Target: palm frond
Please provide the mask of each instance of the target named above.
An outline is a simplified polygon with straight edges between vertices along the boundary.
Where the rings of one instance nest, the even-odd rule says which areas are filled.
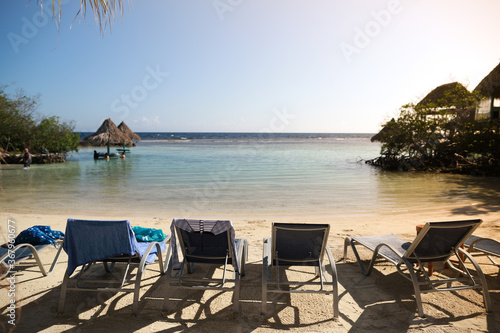
[[[101,34],[104,34],[107,25],[111,32],[112,25],[115,19],[116,14],[119,13],[122,18],[123,14],[123,0],[80,0],[80,9],[76,14],[72,22],[73,23],[77,17],[82,17],[85,19],[88,8],[92,13],[96,23],[99,26]],[[56,23],[59,27],[62,15],[62,5],[61,0],[52,0],[52,14],[55,19],[57,17]],[[43,0],[37,0],[41,8],[43,13]],[[59,6],[57,16],[56,14],[56,7]]]

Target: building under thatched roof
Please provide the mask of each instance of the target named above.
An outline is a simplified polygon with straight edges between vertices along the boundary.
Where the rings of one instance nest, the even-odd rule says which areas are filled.
[[[435,88],[420,101],[415,107],[415,109],[428,109],[427,111],[431,113],[435,111],[450,113],[455,113],[459,109],[465,109],[474,106],[474,101],[471,97],[472,95],[467,88],[458,82],[451,82],[453,83],[444,84]]]
[[[120,146],[124,144],[127,146],[129,146],[133,144],[132,140],[123,133],[115,124],[109,117],[103,123],[97,131],[97,132],[83,139],[81,143],[93,146],[106,146],[109,140],[110,145]]]
[[[476,110],[476,119],[496,119],[500,118],[500,63],[482,80],[474,90],[482,95],[479,105]]]
[[[141,137],[135,133],[126,125],[124,121],[122,121],[118,126],[118,130],[119,128],[122,132],[124,134],[134,142],[140,141]]]
[[[474,90],[480,93],[485,97],[489,97],[500,98],[500,63],[482,80]]]

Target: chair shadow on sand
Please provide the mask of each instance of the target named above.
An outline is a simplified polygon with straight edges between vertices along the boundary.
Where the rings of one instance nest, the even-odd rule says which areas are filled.
[[[488,283],[493,305],[492,313],[485,313],[481,291],[473,290],[447,292],[428,295],[423,295],[423,303],[427,310],[425,318],[418,317],[416,301],[412,284],[404,279],[396,270],[393,265],[383,260],[378,260],[370,276],[365,276],[361,273],[358,263],[351,259],[337,261],[337,268],[339,272],[340,296],[340,319],[347,321],[353,332],[371,331],[398,332],[404,332],[412,328],[422,329],[429,326],[445,329],[451,329],[449,324],[480,316],[486,316],[488,328],[494,331],[500,329],[494,314],[499,308],[495,305],[500,302],[499,293],[500,284],[496,276],[487,276]],[[477,310],[467,314],[456,315],[456,309],[446,309],[443,300],[452,297],[463,307],[473,308]],[[350,303],[355,303],[356,312],[361,312],[357,318],[347,317],[342,310],[348,308]],[[435,274],[452,274],[451,270],[447,269],[442,265],[434,265]],[[369,258],[362,261],[367,265]],[[436,301],[433,297],[442,297]],[[469,300],[468,295],[474,298]]]
[[[323,318],[310,323],[305,323],[301,320],[299,307],[291,304],[290,294],[282,294],[271,297],[269,301],[267,314],[261,314],[262,272],[261,260],[254,262],[246,262],[246,274],[242,279],[240,298],[240,309],[239,313],[234,312],[231,300],[231,293],[217,292],[210,292],[210,296],[204,295],[204,291],[175,291],[172,295],[175,300],[171,310],[165,313],[167,322],[180,325],[184,329],[188,328],[194,331],[201,331],[220,330],[221,321],[224,321],[224,330],[234,332],[251,332],[258,328],[288,330],[294,328],[305,328],[323,323],[339,326],[332,319],[331,311]],[[196,314],[188,318],[184,317],[184,309],[197,305]],[[288,315],[286,320],[280,317],[283,310],[293,314],[291,321]],[[328,300],[331,304],[331,296],[327,296]],[[319,298],[324,295],[314,295]]]
[[[110,322],[119,326],[122,316],[132,317],[132,293],[102,291],[96,292],[69,292],[66,301],[66,310],[64,314],[58,314],[57,312],[62,280],[53,287],[17,300],[15,331],[39,331],[51,328],[55,331],[72,331],[82,329],[91,329],[95,331],[110,331]],[[146,276],[142,280],[142,289],[156,289],[160,274],[159,269],[155,268]],[[123,267],[115,267],[116,272],[105,273],[103,266],[96,265],[88,274],[96,277],[106,274],[113,274],[119,276],[122,272]],[[123,301],[125,297],[131,298],[126,300],[127,306],[119,308],[118,303]],[[21,287],[25,283],[34,279],[18,281],[16,288]],[[134,277],[138,269],[134,269],[128,272],[129,277]],[[39,295],[43,295],[33,301],[25,303],[27,299]],[[127,332],[129,324],[134,322],[126,320],[127,325],[122,330]],[[82,314],[90,312],[91,314],[86,318],[82,318]],[[0,311],[5,312],[8,306],[4,306]],[[136,329],[140,329],[140,325],[134,325]],[[105,309],[106,315],[101,315]],[[69,326],[65,330],[62,326]],[[112,322],[114,317],[117,322]],[[148,306],[143,304],[139,306]]]
[[[50,288],[17,300],[16,319],[16,332],[52,330],[60,332],[87,331],[101,332],[118,331],[131,332],[151,326],[154,331],[167,332],[176,332],[188,329],[194,331],[219,331],[223,322],[224,330],[234,332],[251,332],[258,328],[279,329],[306,328],[320,324],[339,326],[331,318],[330,314],[317,321],[305,323],[301,320],[300,308],[291,304],[290,294],[283,294],[269,299],[268,314],[261,315],[261,300],[262,268],[261,261],[247,263],[247,271],[242,281],[239,313],[234,312],[231,300],[233,292],[207,291],[191,291],[177,290],[172,293],[174,300],[172,310],[165,313],[162,309],[165,278],[161,276],[158,267],[151,268],[148,275],[143,277],[143,283],[139,304],[139,312],[137,317],[132,315],[132,293],[115,292],[70,292],[67,296],[65,314],[58,314],[57,310],[61,287],[60,283]],[[292,313],[293,319],[283,320],[281,313],[285,310]],[[107,274],[96,265],[90,274]],[[3,331],[9,331],[7,320],[2,320]],[[195,311],[186,316],[187,307],[195,307]],[[35,300],[25,303],[29,299],[37,296],[42,295]],[[138,270],[134,269],[128,273],[134,276]],[[4,306],[1,310],[5,314],[8,306]],[[18,281],[18,288],[22,283],[30,280]]]
[[[239,314],[233,311],[230,292],[176,291],[171,295],[177,299],[169,312],[162,312],[165,279],[155,266],[143,279],[144,283],[139,302],[139,313],[137,317],[132,315],[132,293],[88,292],[69,293],[65,315],[56,313],[61,288],[60,283],[46,290],[38,292],[39,298],[29,303],[24,299],[17,300],[22,307],[16,310],[16,332],[51,330],[60,332],[87,331],[101,332],[117,331],[130,332],[145,328],[160,332],[199,331],[220,331],[223,324],[225,331],[238,332],[251,332],[257,329],[284,330],[297,329],[342,332],[376,331],[393,332],[407,331],[412,326],[423,328],[430,326],[449,328],[450,323],[482,315],[487,316],[487,330],[497,332],[500,328],[494,315],[500,303],[500,283],[495,272],[487,275],[493,306],[493,314],[485,315],[483,304],[476,302],[482,298],[478,291],[474,300],[470,300],[460,292],[444,293],[465,306],[469,305],[478,309],[471,314],[456,316],[451,309],[445,309],[440,304],[424,297],[423,301],[427,311],[427,318],[417,317],[412,285],[401,277],[390,264],[378,263],[371,276],[366,277],[360,272],[357,262],[338,260],[337,264],[340,298],[340,319],[336,322],[332,320],[330,311],[325,315],[312,318],[308,314],[310,322],[305,322],[303,312],[309,310],[300,306],[300,300],[293,304],[290,294],[282,294],[269,298],[268,314],[261,315],[261,298],[262,270],[261,261],[247,262],[247,271],[242,280],[240,299],[241,304]],[[330,310],[331,296],[314,295],[320,304],[324,300],[324,306]],[[8,331],[7,320],[2,320],[3,330]],[[4,314],[7,310],[6,306],[0,309]],[[187,314],[187,307],[195,307]],[[20,287],[28,279],[18,283]],[[136,274],[136,268],[129,273]],[[436,310],[440,315],[434,317]],[[438,272],[441,268],[435,267]]]

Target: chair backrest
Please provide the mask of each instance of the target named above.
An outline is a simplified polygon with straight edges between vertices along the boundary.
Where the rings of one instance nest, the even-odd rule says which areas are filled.
[[[183,254],[189,262],[206,263],[224,263],[226,256],[230,257],[227,263],[231,263],[231,257],[232,259],[229,236],[227,231],[223,233],[216,235],[210,232],[205,232],[195,231],[189,232],[178,227],[176,228],[180,246]]]
[[[464,242],[482,222],[479,218],[474,220],[453,221],[441,222],[430,222],[426,223],[406,252],[405,256],[411,262],[416,262],[418,257],[421,262],[432,261],[445,261],[454,254],[454,250],[462,245]]]
[[[127,220],[113,221],[80,220],[74,219],[68,219],[66,227],[65,236],[63,247],[68,256],[68,274],[72,273],[76,267],[91,262],[125,254],[128,255],[135,255],[137,248],[137,243],[129,221]]]
[[[178,242],[185,259],[189,262],[193,262],[219,264],[223,264],[228,256],[228,264],[238,265],[236,255],[234,229],[231,221],[225,220],[206,220],[184,219],[173,219],[171,229],[177,236],[176,238]],[[177,256],[175,247],[174,249],[174,257]]]
[[[323,259],[327,242],[330,226],[327,224],[309,224],[287,223],[273,223],[272,228],[272,258],[273,265],[279,264],[280,265],[318,266],[319,266]]]

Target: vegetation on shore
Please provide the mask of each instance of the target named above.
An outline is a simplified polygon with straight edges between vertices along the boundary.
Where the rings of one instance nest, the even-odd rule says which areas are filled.
[[[386,170],[442,172],[500,176],[500,119],[474,120],[475,108],[480,97],[478,92],[470,92],[460,84],[448,84],[447,90],[441,92],[437,98],[426,98],[416,105],[412,104],[404,105],[401,109],[398,117],[387,122],[382,129],[371,141],[381,141],[381,156],[365,162]]]
[[[69,152],[78,150],[79,138],[79,134],[74,132],[74,123],[62,122],[58,116],[43,116],[36,112],[39,98],[26,96],[21,90],[13,97],[6,94],[4,87],[0,87],[0,153],[11,155],[19,154],[27,147],[32,154],[40,154],[49,155],[54,154],[64,156]],[[51,160],[60,161],[60,158],[56,158]],[[7,160],[6,155],[3,160]]]

